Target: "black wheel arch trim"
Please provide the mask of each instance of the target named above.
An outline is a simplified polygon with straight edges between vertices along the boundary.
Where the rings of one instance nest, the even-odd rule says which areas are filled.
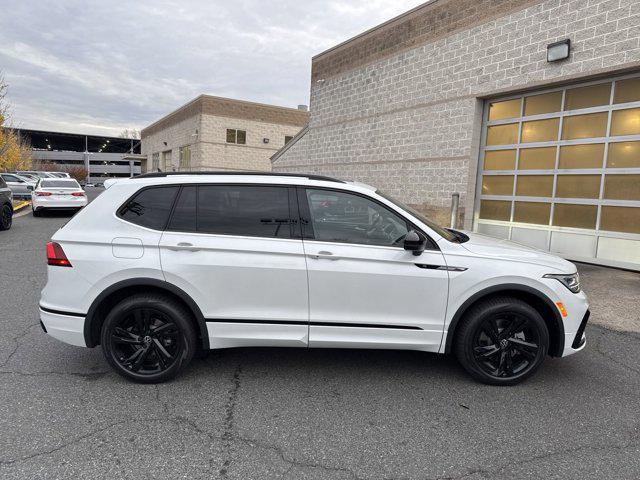
[[[471,305],[485,297],[492,295],[503,293],[507,294],[514,291],[522,292],[536,297],[543,302],[550,310],[554,314],[554,318],[550,319],[556,327],[560,336],[559,345],[554,345],[550,343],[548,354],[555,357],[561,356],[564,348],[564,326],[561,315],[553,301],[543,293],[536,289],[525,285],[517,284],[501,284],[486,288],[477,292],[466,300],[458,309],[454,315],[448,327],[447,331],[445,347],[445,353],[451,353],[456,329],[459,322]]]
[[[110,286],[100,293],[93,302],[87,312],[84,325],[84,336],[86,345],[91,348],[97,346],[98,343],[92,338],[92,324],[97,311],[104,300],[110,295],[119,290],[129,287],[152,287],[167,291],[167,292],[176,296],[182,300],[193,314],[198,325],[199,334],[201,337],[203,349],[209,350],[209,341],[208,332],[205,319],[200,309],[195,301],[185,291],[174,285],[165,281],[152,278],[134,278],[118,282]]]

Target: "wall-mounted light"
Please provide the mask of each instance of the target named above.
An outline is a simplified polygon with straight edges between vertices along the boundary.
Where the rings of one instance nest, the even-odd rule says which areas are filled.
[[[570,50],[570,39],[566,39],[547,45],[547,62],[554,62],[562,60],[569,58]]]
[[[268,144],[270,140],[268,139],[270,138],[263,138],[263,142],[264,144]]]
[[[166,146],[167,146],[167,142],[165,141],[162,143]]]

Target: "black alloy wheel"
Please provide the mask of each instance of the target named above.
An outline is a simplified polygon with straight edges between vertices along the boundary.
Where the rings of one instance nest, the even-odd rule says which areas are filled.
[[[133,310],[129,315],[123,317],[118,326],[112,330],[110,335],[111,347],[115,354],[116,361],[124,368],[140,374],[158,373],[167,370],[177,359],[182,347],[182,340],[176,325],[165,315],[161,312],[153,309],[141,308]]]
[[[480,325],[475,334],[473,353],[478,366],[489,375],[499,378],[512,378],[524,372],[535,363],[540,346],[540,336],[538,330],[532,326],[527,317],[516,313],[507,313],[486,318]]]
[[[471,308],[464,318],[456,336],[456,355],[465,369],[475,378],[485,383],[496,385],[511,385],[519,383],[534,373],[544,361],[549,347],[549,334],[543,319],[537,311],[527,303],[515,298],[503,297],[489,300]]]
[[[160,296],[137,295],[124,300],[113,308],[103,324],[101,342],[105,356],[113,368],[120,374],[134,381],[145,383],[158,383],[174,377],[192,359],[196,346],[196,339],[189,312],[180,304],[170,299]]]
[[[0,230],[7,230],[11,228],[13,216],[13,210],[11,206],[5,203],[2,207],[0,214]]]

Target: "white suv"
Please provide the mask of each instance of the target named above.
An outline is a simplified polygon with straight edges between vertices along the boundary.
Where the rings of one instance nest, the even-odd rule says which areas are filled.
[[[312,175],[210,174],[148,174],[114,183],[56,233],[47,247],[48,281],[42,293],[39,310],[44,330],[55,338],[74,345],[92,347],[101,344],[108,363],[123,376],[142,383],[166,381],[187,366],[197,350],[252,346],[405,349],[455,354],[465,369],[479,381],[500,385],[516,384],[534,373],[547,355],[562,358],[584,348],[588,305],[573,264],[558,257],[509,242],[443,228],[372,187]]]

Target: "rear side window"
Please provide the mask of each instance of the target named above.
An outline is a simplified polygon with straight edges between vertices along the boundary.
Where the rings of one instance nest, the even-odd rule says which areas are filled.
[[[204,233],[282,238],[291,238],[291,219],[289,205],[288,189],[284,187],[233,185],[207,185],[198,187],[197,210],[197,231]]]
[[[140,192],[119,209],[118,216],[123,219],[132,223],[155,230],[164,230],[179,187],[175,186],[168,186],[166,187],[154,187],[145,189]]]
[[[197,188],[196,186],[186,186],[188,187],[183,187],[178,198],[174,211],[167,229],[172,231],[195,232],[197,227],[196,218],[196,210]]]
[[[202,185],[183,187],[178,199],[167,230],[188,232],[195,231],[203,233],[244,236],[254,236],[276,238],[291,238],[292,234],[291,230],[292,226],[289,203],[289,192],[287,187],[232,185]]]

